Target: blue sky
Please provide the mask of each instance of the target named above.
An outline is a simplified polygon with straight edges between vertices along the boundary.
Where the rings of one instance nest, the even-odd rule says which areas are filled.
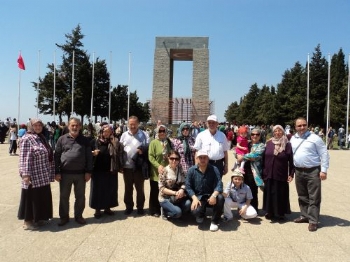
[[[1,96],[0,119],[8,117],[17,118],[18,104],[19,70],[17,66],[17,60],[20,49],[27,69],[21,72],[21,91],[20,122],[26,122],[28,118],[36,116],[36,94],[31,83],[47,73],[47,64],[53,62],[55,49],[57,64],[60,64],[62,53],[56,48],[55,43],[63,44],[66,40],[65,34],[70,33],[79,23],[82,28],[84,49],[107,62],[107,66],[111,69],[113,86],[129,83],[129,52],[131,52],[131,91],[137,90],[141,103],[152,98],[153,72],[155,41],[156,36],[200,36],[209,37],[210,73],[210,98],[215,104],[215,111],[220,121],[224,121],[224,113],[229,105],[247,93],[252,84],[276,86],[285,70],[293,67],[298,60],[304,66],[309,52],[310,56],[319,43],[324,56],[332,55],[342,49],[346,56],[346,64],[350,50],[350,25],[349,20],[350,0],[329,1],[321,0],[200,0],[179,0],[175,1],[159,0],[130,0],[126,1],[112,0],[68,0],[54,1],[44,0],[3,1],[0,11],[1,33],[0,78],[0,92]],[[174,70],[174,97],[190,97],[192,85],[192,62],[176,62]],[[45,121],[53,120],[52,116],[38,115]]]

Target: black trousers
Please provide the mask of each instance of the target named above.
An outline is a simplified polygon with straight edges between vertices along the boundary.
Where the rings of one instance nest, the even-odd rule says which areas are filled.
[[[206,208],[208,207],[212,207],[213,208],[213,212],[212,221],[214,224],[219,224],[220,219],[223,212],[223,208],[225,200],[222,194],[219,194],[216,199],[216,204],[214,205],[210,205],[208,202],[210,195],[208,196],[202,196],[201,200],[200,198],[201,205],[196,208],[198,209],[192,210],[192,214],[197,217],[204,217],[206,212]]]
[[[159,192],[158,181],[154,181],[150,179],[150,189],[149,206],[149,211],[151,215],[156,214],[160,214],[160,206],[158,198]]]

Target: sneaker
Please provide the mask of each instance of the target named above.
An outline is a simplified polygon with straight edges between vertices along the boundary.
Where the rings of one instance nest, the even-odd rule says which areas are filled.
[[[196,217],[196,221],[198,224],[202,224],[204,220],[204,218],[202,217]]]
[[[233,216],[232,218],[228,218],[224,216],[222,219],[223,222],[228,222],[232,220],[233,220]]]
[[[218,231],[219,228],[217,224],[211,223],[210,227],[210,231],[212,231],[213,232]]]

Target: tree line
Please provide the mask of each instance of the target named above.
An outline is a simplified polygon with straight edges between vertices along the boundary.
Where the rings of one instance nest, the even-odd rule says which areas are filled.
[[[73,51],[74,53],[74,113],[81,116],[83,122],[84,117],[89,119],[91,110],[92,84],[92,76],[94,76],[93,114],[95,118],[90,120],[96,122],[99,115],[102,119],[108,117],[109,111],[109,92],[111,89],[111,119],[108,121],[125,119],[127,117],[128,89],[128,85],[119,85],[112,87],[110,81],[110,75],[107,69],[106,61],[97,57],[93,65],[90,61],[90,56],[86,50],[82,50],[84,46],[82,42],[84,35],[82,34],[80,24],[72,30],[71,34],[65,34],[66,40],[65,44],[56,44],[63,52],[61,65],[55,67],[53,63],[47,65],[48,71],[44,77],[39,79],[39,86],[36,82],[32,82],[34,88],[38,95],[37,102],[40,114],[53,115],[53,103],[55,103],[55,114],[58,115],[60,123],[64,116],[70,117],[72,113],[72,83]],[[138,101],[139,99],[136,91],[130,93],[129,115],[137,115],[140,121],[147,122],[150,117],[149,102],[143,103]],[[53,96],[54,92],[54,78],[56,83],[55,88],[55,97]]]
[[[277,84],[277,87],[264,85],[260,88],[256,83],[251,86],[247,94],[240,98],[239,102],[236,101],[230,104],[225,112],[225,118],[230,122],[254,124],[274,124],[289,125],[293,126],[293,121],[298,117],[306,117],[307,111],[307,77],[308,65],[303,66],[300,62],[296,62],[293,68],[286,70],[282,76],[281,82]],[[309,67],[309,125],[326,127],[327,119],[328,70],[329,64],[326,58],[322,55],[320,44],[318,44],[310,60]],[[345,56],[341,47],[338,52],[332,56],[330,66],[330,97],[329,118],[331,126],[336,127],[346,123],[347,107],[348,73],[349,68],[345,63]]]

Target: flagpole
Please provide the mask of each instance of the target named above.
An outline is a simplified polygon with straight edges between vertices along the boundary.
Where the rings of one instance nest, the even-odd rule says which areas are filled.
[[[130,103],[130,87],[131,71],[131,52],[129,52],[129,70],[128,85],[128,100],[127,115],[127,122],[129,119]]]
[[[328,79],[327,96],[327,114],[326,133],[326,145],[328,145],[328,137],[329,121],[330,121],[329,118],[330,102],[330,69],[331,65],[330,54],[328,54]]]
[[[112,51],[110,51],[110,68],[109,85],[109,106],[108,115],[109,123],[111,123],[111,97],[112,81]]]
[[[25,65],[23,59],[21,55],[21,49],[19,52],[19,56],[17,60],[18,65],[19,69],[19,78],[18,95],[18,112],[17,123],[17,127],[19,130],[20,116],[20,94],[21,78],[21,70],[25,70]]]
[[[93,106],[94,90],[94,68],[95,64],[94,57],[95,53],[93,52],[92,58],[93,62],[92,67],[92,88],[91,103],[90,119],[90,122],[92,122],[93,112]]]
[[[350,59],[350,55],[349,53],[348,62],[348,88],[347,92],[348,90],[347,99],[347,110],[346,127],[346,134],[347,148],[349,147],[349,143],[348,138],[349,132],[348,128],[349,124],[349,108],[350,86],[350,61],[349,63]]]
[[[75,52],[73,49],[72,62],[72,96],[71,100],[72,98],[71,105],[71,116],[73,115],[74,111],[74,64]]]
[[[19,79],[18,94],[18,110],[17,123],[17,127],[19,131],[20,115],[20,91],[21,87],[20,89],[21,85],[21,69],[19,69]]]
[[[56,122],[55,118],[56,114],[55,109],[55,105],[56,89],[56,51],[54,51],[54,79],[53,94],[53,110],[54,122]]]
[[[308,52],[307,61],[308,61],[307,66],[307,112],[306,119],[308,124],[309,118],[309,84],[310,80],[309,82],[310,76],[310,65],[309,67],[310,61],[310,57]]]
[[[39,111],[39,90],[40,82],[39,84],[40,80],[40,50],[38,50],[38,75],[37,90],[37,112],[36,116],[38,119]]]

